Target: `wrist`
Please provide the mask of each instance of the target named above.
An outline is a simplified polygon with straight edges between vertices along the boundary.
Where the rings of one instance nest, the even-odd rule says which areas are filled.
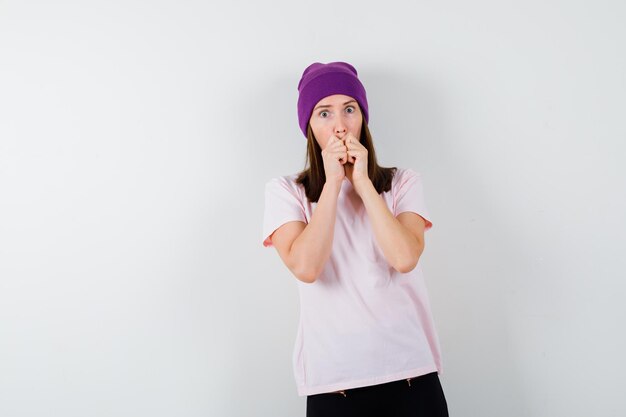
[[[371,187],[373,188],[373,184],[370,178],[366,178],[359,180],[355,181],[353,185],[355,190],[359,194],[363,191]]]
[[[343,180],[326,180],[325,185],[324,183],[324,188],[329,189],[337,193],[341,190],[341,188]]]

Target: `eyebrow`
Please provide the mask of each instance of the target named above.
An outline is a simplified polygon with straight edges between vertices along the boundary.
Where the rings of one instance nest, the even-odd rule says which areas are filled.
[[[319,108],[333,107],[330,105],[319,105],[321,106],[317,106],[313,111],[317,110]],[[356,100],[350,100],[342,104],[344,105],[348,104],[352,102],[356,102]]]

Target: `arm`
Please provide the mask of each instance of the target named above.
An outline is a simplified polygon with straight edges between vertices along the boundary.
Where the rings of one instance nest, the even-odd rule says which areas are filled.
[[[399,214],[397,218],[393,216],[382,197],[378,194],[372,183],[368,178],[355,185],[355,189],[364,203],[376,240],[389,264],[400,273],[407,273],[414,269],[424,249],[424,242],[423,233],[425,224],[423,218],[415,213],[404,212]]]
[[[305,227],[303,222],[288,223],[277,229],[272,236],[272,241],[284,263],[298,279],[306,283],[313,283],[321,272],[330,255],[333,241],[338,195],[341,189],[341,183],[326,182],[324,186],[317,205],[311,216],[309,223]]]

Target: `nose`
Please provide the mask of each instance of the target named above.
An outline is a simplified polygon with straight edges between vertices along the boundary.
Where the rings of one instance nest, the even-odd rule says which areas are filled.
[[[337,121],[337,122],[334,130],[336,135],[341,138],[346,132],[347,130],[344,123],[341,120]]]

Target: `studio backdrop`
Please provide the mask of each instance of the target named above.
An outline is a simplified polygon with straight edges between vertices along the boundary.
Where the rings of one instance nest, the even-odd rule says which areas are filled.
[[[624,416],[624,364],[625,224],[626,7],[622,1],[541,1],[229,2],[127,0],[123,1],[0,1],[0,415],[10,417],[43,416],[182,416],[249,417],[304,416],[305,398],[297,395],[291,362],[299,314],[297,282],[274,250],[261,245],[265,183],[272,178],[295,173],[305,168],[306,142],[296,122],[297,83],[305,67],[314,62],[346,61],[354,64],[368,92],[371,131],[380,165],[411,168],[421,174],[432,225],[420,260],[441,345],[444,370],[440,376],[452,416]]]

